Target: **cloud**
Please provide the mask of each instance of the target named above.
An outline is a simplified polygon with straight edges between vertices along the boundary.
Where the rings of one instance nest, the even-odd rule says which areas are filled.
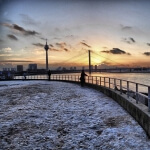
[[[50,48],[50,51],[57,51],[58,52],[63,51],[55,48]]]
[[[101,48],[105,49],[109,49],[105,46]]]
[[[11,39],[17,41],[19,39],[17,37],[11,34],[6,35]]]
[[[63,49],[67,52],[70,51],[66,48]]]
[[[8,47],[0,49],[0,56],[5,56],[3,55],[8,56],[12,54],[12,48]]]
[[[55,43],[55,44],[59,49],[60,47],[59,51],[64,51],[69,52],[69,49],[65,47],[67,47],[67,44],[64,42],[60,42],[62,43]]]
[[[131,37],[127,38],[123,38],[123,41],[129,44],[136,43],[136,41]]]
[[[147,43],[148,46],[150,46],[150,43]]]
[[[84,42],[80,42],[80,44],[89,48],[90,48],[92,47]]]
[[[51,44],[49,44],[50,47],[55,47]]]
[[[43,47],[44,49],[44,44],[38,43],[34,43],[31,45],[34,45],[38,47]]]
[[[150,52],[144,52],[143,54],[146,56],[150,56]]]
[[[68,45],[64,42],[60,43],[56,43],[56,47],[57,46],[60,48],[65,48],[66,45]]]
[[[118,48],[113,48],[112,50],[108,50],[100,51],[104,53],[117,54],[121,54],[132,55],[130,53],[126,53],[126,52]]]
[[[65,36],[65,38],[70,40],[74,40],[78,38],[78,36],[72,35],[69,35]]]
[[[22,27],[16,24],[11,24],[13,25],[6,23],[2,23],[3,26],[7,27],[16,31],[18,31],[24,35],[27,36],[34,35],[32,36],[39,35],[39,33],[33,30],[34,31],[28,30],[26,30]]]
[[[4,48],[0,49],[0,56],[7,56],[7,57],[13,54],[11,53],[13,52],[11,48],[9,47]]]
[[[1,62],[33,62],[33,61],[21,60],[4,60],[0,61]]]
[[[55,51],[60,52],[64,51],[69,52],[69,48],[68,50],[67,45],[65,42],[60,42],[62,43],[55,43],[56,47],[55,49],[54,45],[50,44],[49,43],[50,49],[50,51]]]
[[[121,29],[124,30],[131,30],[133,28],[131,26],[127,26],[121,25]]]
[[[28,36],[29,35],[35,35],[40,34],[35,31],[27,30],[26,30],[23,28],[15,24],[13,24],[13,27],[14,29],[19,31],[23,33],[23,34]]]
[[[40,22],[38,22],[33,19],[29,16],[25,14],[20,14],[21,18],[22,16],[22,21],[23,23],[29,25],[27,24],[34,25],[40,24]]]
[[[6,47],[8,48],[3,48],[2,51],[4,51],[8,52],[12,50],[10,47]]]
[[[64,51],[69,52],[69,49],[65,47],[68,45],[64,42],[60,43],[55,43],[55,44],[57,47],[55,49],[54,45],[50,44],[49,45],[49,50],[51,51],[60,52]],[[31,45],[35,45],[35,46],[44,48],[45,45],[40,43],[34,43]]]
[[[135,40],[134,39],[130,37],[130,39],[129,37],[130,41],[133,41],[131,42],[135,43]]]
[[[74,36],[72,35],[68,35],[64,37],[68,38],[74,38]]]
[[[61,40],[61,38],[55,37],[52,39],[57,40]]]

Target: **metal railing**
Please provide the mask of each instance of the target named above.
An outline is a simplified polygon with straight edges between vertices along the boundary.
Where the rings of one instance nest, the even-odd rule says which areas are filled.
[[[140,102],[147,106],[148,106],[148,110],[150,111],[150,85],[146,85],[125,80],[121,79],[107,77],[95,76],[87,76],[86,79],[86,83],[93,84],[99,86],[106,87],[115,91],[117,91],[121,94],[126,94],[127,98],[129,98],[131,97],[135,99],[137,104]],[[62,75],[51,75],[51,80],[62,81],[69,81],[80,82],[80,76],[78,75],[64,75],[60,74]],[[25,79],[34,80],[48,80],[48,76],[46,75],[29,75],[25,77],[27,78]],[[14,79],[24,79],[24,77],[22,76],[15,76]]]

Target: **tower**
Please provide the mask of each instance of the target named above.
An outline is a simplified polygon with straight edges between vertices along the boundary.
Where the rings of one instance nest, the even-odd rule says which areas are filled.
[[[47,38],[46,41],[46,46],[45,44],[44,48],[46,51],[46,71],[48,71],[48,52],[49,46],[47,44]]]

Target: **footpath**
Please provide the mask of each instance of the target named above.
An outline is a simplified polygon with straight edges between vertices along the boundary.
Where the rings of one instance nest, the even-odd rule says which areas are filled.
[[[116,149],[125,150],[150,150],[150,141],[145,132],[137,122],[119,105],[112,99],[102,93],[87,87],[81,87],[75,84],[62,82],[46,81],[0,81],[0,149],[11,149],[16,150],[20,149],[25,150],[80,150],[118,150]]]

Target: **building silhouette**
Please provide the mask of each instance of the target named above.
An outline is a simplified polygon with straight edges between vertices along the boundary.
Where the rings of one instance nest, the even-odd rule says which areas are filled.
[[[37,71],[37,64],[29,64],[28,69],[28,71]]]
[[[17,72],[22,72],[23,70],[23,65],[17,65]]]

